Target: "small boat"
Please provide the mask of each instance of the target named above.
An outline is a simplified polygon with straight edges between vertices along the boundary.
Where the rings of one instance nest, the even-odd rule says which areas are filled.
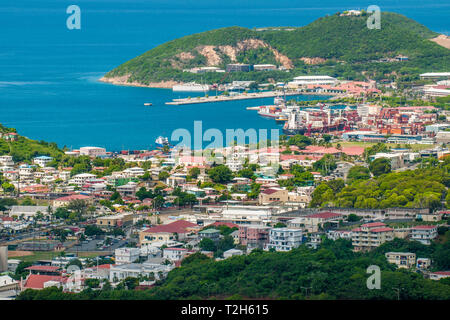
[[[258,110],[261,108],[258,106],[254,107],[247,107],[246,110]]]
[[[152,106],[152,103],[144,103],[144,106]]]

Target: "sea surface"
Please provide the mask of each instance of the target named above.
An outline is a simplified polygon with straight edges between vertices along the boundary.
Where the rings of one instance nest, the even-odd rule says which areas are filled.
[[[370,5],[378,5],[382,10],[398,12],[418,21],[436,32],[449,34],[450,1],[386,0],[357,1],[351,0],[332,1],[290,0],[230,0],[226,1],[202,0],[27,0],[0,0],[0,123],[17,129],[19,133],[33,139],[55,142],[61,147],[78,148],[82,146],[100,146],[113,150],[151,148],[159,135],[171,137],[173,130],[180,128],[192,129],[195,121],[201,120],[203,129],[216,128],[222,131],[226,129],[269,129],[280,128],[274,120],[261,118],[253,111],[246,110],[246,107],[272,103],[274,99],[265,99],[179,106],[165,106],[164,102],[194,94],[190,93],[174,93],[170,90],[113,86],[96,81],[105,73],[120,64],[164,42],[190,34],[217,28],[236,25],[250,28],[270,26],[303,26],[322,16],[349,9],[365,9]],[[81,8],[81,30],[67,30],[67,7],[74,4]],[[144,107],[145,102],[154,103],[151,107]],[[297,99],[312,99],[309,96]]]

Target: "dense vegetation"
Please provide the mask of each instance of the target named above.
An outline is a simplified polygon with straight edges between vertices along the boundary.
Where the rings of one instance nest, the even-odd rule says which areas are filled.
[[[428,250],[417,244],[405,244],[405,240],[398,240],[393,244],[387,244],[376,251],[368,253],[354,253],[351,249],[350,241],[341,239],[337,241],[325,240],[320,249],[315,250],[302,246],[289,252],[264,252],[256,249],[249,255],[237,256],[221,261],[215,261],[199,253],[195,254],[184,260],[182,266],[171,271],[166,279],[157,283],[156,287],[143,291],[121,290],[107,290],[95,291],[88,289],[79,294],[63,294],[60,289],[52,288],[36,291],[28,290],[20,294],[19,299],[159,299],[201,299],[212,297],[221,299],[232,298],[311,299],[397,299],[397,292],[392,288],[402,288],[399,299],[450,299],[450,282],[445,279],[438,281],[424,279],[422,275],[408,270],[396,270],[395,266],[387,263],[384,252],[393,248],[409,246],[408,249],[417,248],[418,252]],[[378,265],[381,270],[381,289],[368,290],[366,284],[369,275],[365,272],[370,265]],[[434,257],[449,251],[448,244],[444,251],[437,253],[432,247],[430,253]]]
[[[381,29],[368,29],[366,25],[368,15],[343,17],[338,14],[323,17],[304,27],[276,30],[270,29],[259,31],[238,27],[229,27],[191,35],[165,43],[123,64],[106,74],[106,77],[130,75],[129,82],[135,81],[145,84],[167,80],[192,81],[203,81],[207,83],[215,83],[233,80],[254,80],[260,83],[273,79],[280,81],[291,79],[293,75],[323,73],[346,79],[364,79],[368,76],[377,80],[396,77],[400,81],[416,81],[420,72],[433,71],[447,71],[450,66],[450,51],[429,40],[438,35],[426,27],[399,14],[384,12],[381,17],[382,25]],[[181,71],[187,68],[206,66],[207,60],[198,49],[205,45],[212,46],[220,61],[217,66],[222,68],[233,60],[220,49],[224,46],[239,47],[239,43],[249,39],[254,39],[265,42],[266,46],[243,48],[237,49],[236,62],[243,63],[270,63],[280,65],[276,60],[271,47],[290,59],[294,67],[293,72],[276,71],[264,72],[241,72],[231,73],[223,80],[224,74],[212,72],[200,75]],[[408,56],[410,61],[398,62],[375,62],[382,58],[393,58],[400,54]],[[307,65],[301,58],[323,58],[322,62],[315,65]],[[182,53],[190,55],[189,59],[183,58]]]
[[[56,143],[49,143],[44,141],[40,141],[32,140],[22,136],[18,135],[16,140],[12,141],[0,138],[0,155],[11,155],[15,162],[25,161],[29,162],[35,157],[44,155],[54,157],[61,156],[63,153],[63,151],[59,149]],[[16,132],[16,130],[11,128],[6,128],[0,124],[0,133],[5,134],[5,133]]]
[[[403,207],[436,209],[442,206],[441,200],[446,199],[447,208],[450,204],[450,198],[447,194],[447,189],[450,185],[449,166],[449,159],[447,158],[443,166],[435,168],[428,168],[383,174],[370,179],[366,170],[357,174],[354,170],[348,180],[346,185],[342,184],[341,188],[336,190],[330,185],[333,181],[321,183],[315,190],[312,195],[311,207],[322,207],[326,206],[335,207],[376,208]]]

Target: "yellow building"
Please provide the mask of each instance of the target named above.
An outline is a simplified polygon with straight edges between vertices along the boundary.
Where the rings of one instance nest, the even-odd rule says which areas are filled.
[[[400,268],[411,268],[415,266],[416,258],[416,254],[414,253],[393,252],[389,252],[385,254],[385,255],[389,263],[395,264]]]
[[[97,226],[101,228],[112,228],[125,226],[130,225],[133,223],[133,214],[131,213],[121,213],[121,214],[105,216],[97,218],[96,223]]]

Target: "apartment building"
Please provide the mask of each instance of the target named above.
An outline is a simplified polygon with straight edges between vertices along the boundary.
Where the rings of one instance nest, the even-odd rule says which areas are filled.
[[[267,250],[274,249],[277,251],[289,251],[301,245],[302,241],[302,229],[278,228],[271,228],[269,235],[269,241],[265,249]]]
[[[163,258],[173,261],[179,261],[183,259],[188,252],[188,249],[184,248],[177,248],[173,247],[171,248],[167,248],[163,249]]]
[[[239,240],[241,244],[247,246],[247,251],[250,251],[256,248],[263,249],[269,241],[269,233],[271,228],[263,226],[255,225],[240,225],[239,228]]]
[[[410,238],[411,240],[415,240],[421,242],[421,243],[426,245],[430,245],[432,240],[436,238],[438,235],[437,230],[437,226],[431,225],[419,225],[421,226],[416,226],[412,228],[411,227]]]
[[[127,264],[137,262],[135,261],[139,259],[140,253],[140,249],[138,248],[119,248],[115,250],[115,263],[116,265],[123,264]]]
[[[352,229],[352,244],[354,248],[354,251],[368,251],[374,249],[382,244],[387,241],[392,241],[394,238],[394,229],[387,227],[384,223],[378,222],[373,223],[362,224],[359,228]]]
[[[406,268],[408,269],[414,267],[416,262],[416,254],[407,252],[408,253],[400,252],[387,252],[385,255],[389,263],[395,264],[399,268]]]
[[[338,224],[340,219],[341,221],[345,217],[341,214],[332,212],[321,212],[301,217],[295,218],[288,222],[288,227],[295,228],[303,228],[307,232],[317,232],[322,225],[328,222]]]

